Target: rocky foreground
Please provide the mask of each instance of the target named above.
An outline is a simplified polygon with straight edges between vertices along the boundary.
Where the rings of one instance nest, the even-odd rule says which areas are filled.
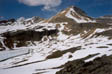
[[[65,64],[63,69],[56,73],[57,74],[112,74],[112,55],[110,56],[105,56],[99,57],[97,58],[92,61],[86,62],[85,63],[83,59],[82,59],[71,61]]]

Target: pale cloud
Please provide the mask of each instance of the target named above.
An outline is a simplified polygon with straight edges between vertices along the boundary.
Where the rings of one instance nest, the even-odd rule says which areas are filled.
[[[17,0],[21,3],[24,3],[25,5],[32,6],[38,6],[43,5],[44,6],[43,9],[46,10],[50,10],[60,5],[62,1],[60,0]]]

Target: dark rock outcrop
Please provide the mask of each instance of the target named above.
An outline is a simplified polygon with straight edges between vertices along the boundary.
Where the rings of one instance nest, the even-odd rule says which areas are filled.
[[[65,50],[61,51],[59,50],[54,52],[50,55],[49,55],[45,58],[48,59],[56,58],[60,57],[69,52],[73,53],[77,50],[80,50],[81,48],[81,46],[76,47]]]
[[[112,74],[112,55],[110,56],[104,56],[100,58],[97,58],[92,61],[88,62],[84,62],[83,60],[76,60],[69,62],[65,64],[63,69],[55,74]]]
[[[14,47],[14,43],[18,44],[16,46],[18,47],[27,46],[27,42],[29,41],[33,42],[34,41],[40,41],[41,40],[43,36],[47,36],[55,34],[57,34],[58,30],[56,29],[54,30],[45,30],[41,32],[32,30],[21,30],[14,32],[7,32],[1,35],[4,37],[5,37],[4,42],[5,45],[9,48],[13,48]]]
[[[8,19],[10,20],[2,20],[0,21],[0,25],[7,25],[9,23],[13,23],[17,20],[13,19]]]

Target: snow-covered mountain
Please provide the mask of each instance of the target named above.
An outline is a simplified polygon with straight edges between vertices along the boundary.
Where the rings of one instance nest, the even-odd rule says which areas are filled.
[[[65,22],[68,21],[66,22],[80,23],[94,22],[96,21],[91,18],[92,17],[87,16],[87,14],[79,8],[74,6],[72,6],[66,9],[61,11],[62,12],[57,13],[57,15],[53,17],[52,17],[47,21],[50,22]]]
[[[85,70],[86,67],[90,66],[91,68],[89,68],[91,72],[95,70],[96,67],[99,72],[98,74],[102,74],[102,72],[102,70],[98,70],[100,69],[105,67],[101,65],[98,65],[103,63],[99,63],[95,62],[96,65],[90,64],[92,60],[93,61],[101,61],[97,58],[100,57],[101,60],[103,55],[107,55],[104,58],[108,57],[109,61],[102,60],[106,66],[108,66],[108,62],[112,61],[110,58],[112,54],[112,29],[112,25],[105,23],[105,24],[98,22],[97,22],[92,18],[86,15],[84,11],[83,11],[79,8],[72,6],[58,13],[54,16],[48,19],[44,19],[37,17],[30,18],[26,19],[24,18],[20,18],[17,20],[7,25],[0,24],[0,74],[16,74],[14,73],[21,74],[57,74],[55,73],[59,74],[71,74],[75,73],[77,74],[81,72],[86,74],[90,74],[86,71],[84,71],[81,69],[81,71],[79,69],[82,68]],[[70,73],[69,71],[65,64],[68,64],[69,67],[72,63],[75,66],[77,60],[81,60],[81,62],[78,62],[78,68],[78,72],[74,72],[74,70],[71,70],[72,66],[70,69]],[[111,68],[112,67],[107,67],[108,70],[109,70],[110,74],[112,73]],[[110,64],[109,62],[109,66],[112,66],[111,62]],[[97,65],[101,67],[99,69],[99,67],[95,66]],[[69,62],[69,61],[74,61],[70,63]],[[106,68],[104,71],[103,72],[106,72]],[[61,72],[57,72],[57,71],[59,71]]]

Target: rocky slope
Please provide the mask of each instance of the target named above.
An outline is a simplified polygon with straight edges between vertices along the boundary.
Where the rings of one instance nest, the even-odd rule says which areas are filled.
[[[55,74],[112,74],[112,56],[107,56],[109,57],[105,56],[100,57],[102,58],[97,58],[92,61],[90,61],[86,63],[82,60],[84,59],[79,60],[75,60],[67,63],[64,65],[64,69],[63,69]]]
[[[22,18],[20,18],[9,24],[6,24],[10,22],[8,22],[0,23],[0,74],[11,74],[15,74],[16,71],[17,73],[18,74],[57,74],[65,74],[70,73],[68,74],[73,74],[72,72],[76,73],[77,74],[82,73],[82,72],[86,74],[96,74],[96,72],[99,72],[98,74],[100,74],[100,69],[101,70],[106,68],[105,65],[108,68],[104,70],[104,74],[108,70],[111,74],[110,68],[112,67],[108,67],[108,66],[112,64],[110,63],[111,59],[110,57],[112,54],[112,50],[111,52],[112,46],[112,25],[111,25],[107,23],[102,23],[98,22],[94,19],[86,15],[86,13],[79,8],[72,6],[58,13],[54,16],[48,19],[44,19],[37,17],[33,17],[28,19]],[[98,57],[100,57],[102,62],[100,64],[99,60]],[[68,68],[69,64],[71,66],[69,71]],[[78,58],[81,62],[77,63]],[[105,61],[105,60],[109,59],[109,62]],[[86,69],[86,73],[82,71]],[[66,62],[70,61],[71,61],[70,64]],[[106,55],[104,58],[101,56]],[[96,66],[98,71],[95,70]],[[104,66],[101,66],[103,62]],[[72,67],[71,64],[75,64]],[[105,57],[109,58],[105,59]],[[77,67],[73,67],[76,66],[77,64]],[[88,72],[92,71],[91,72],[91,73]]]

